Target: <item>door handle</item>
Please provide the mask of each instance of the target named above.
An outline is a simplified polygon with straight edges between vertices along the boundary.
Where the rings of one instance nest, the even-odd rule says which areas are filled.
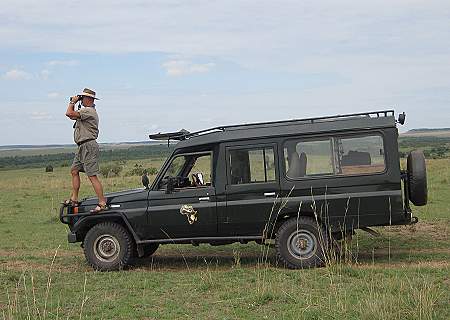
[[[197,200],[202,201],[210,201],[210,197],[208,196],[204,196],[206,197],[199,197],[199,199]]]
[[[272,197],[276,196],[276,192],[265,192],[264,195],[266,197]]]

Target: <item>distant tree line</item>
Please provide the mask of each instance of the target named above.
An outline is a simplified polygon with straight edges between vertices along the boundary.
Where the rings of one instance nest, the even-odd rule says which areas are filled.
[[[408,153],[412,150],[417,149],[423,150],[425,157],[429,159],[437,159],[450,157],[450,137],[428,137],[402,137],[399,139],[400,157],[407,157]]]
[[[14,169],[19,168],[30,168],[45,167],[51,164],[53,167],[60,166],[70,166],[74,157],[75,153],[60,153],[56,154],[48,154],[24,156],[18,156],[0,157],[0,170]],[[113,161],[134,160],[152,158],[166,158],[173,150],[175,146],[159,145],[151,145],[147,146],[136,146],[124,149],[120,149],[100,150],[100,157],[101,161]]]

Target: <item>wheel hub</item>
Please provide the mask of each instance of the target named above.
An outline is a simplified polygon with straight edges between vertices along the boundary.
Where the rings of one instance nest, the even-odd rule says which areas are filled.
[[[307,259],[314,255],[317,249],[317,243],[316,245],[317,240],[316,236],[311,232],[307,230],[295,230],[289,237],[287,241],[287,245],[289,253],[298,259]]]
[[[110,262],[116,259],[120,252],[120,245],[116,237],[109,235],[101,235],[95,240],[94,245],[94,253],[98,259],[106,262]]]

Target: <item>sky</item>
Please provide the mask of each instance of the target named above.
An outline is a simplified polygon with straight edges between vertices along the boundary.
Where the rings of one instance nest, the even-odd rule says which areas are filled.
[[[339,1],[315,1],[177,0],[152,1],[136,0],[121,1],[111,0],[72,1],[28,0],[2,0],[0,11],[0,145],[73,143],[72,122],[64,116],[69,97],[88,87],[96,91],[99,98],[96,107],[100,117],[100,142],[145,141],[150,133],[185,129],[192,131],[220,125],[277,120],[391,109],[408,114],[406,124],[401,130],[423,127],[450,127],[450,1],[419,0]]]

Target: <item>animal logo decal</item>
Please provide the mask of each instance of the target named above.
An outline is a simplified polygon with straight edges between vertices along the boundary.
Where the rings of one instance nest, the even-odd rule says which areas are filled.
[[[188,223],[192,225],[193,224],[198,220],[197,212],[193,207],[192,205],[184,205],[180,208],[180,212],[182,215],[186,215],[188,220]]]

